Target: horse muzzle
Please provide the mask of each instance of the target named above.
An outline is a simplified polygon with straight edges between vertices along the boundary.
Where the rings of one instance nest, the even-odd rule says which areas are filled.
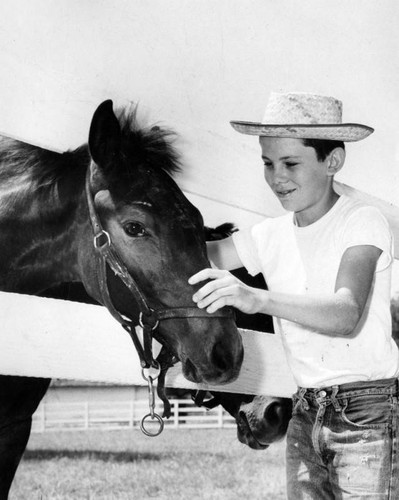
[[[217,317],[210,315],[190,319],[186,321],[177,321],[172,325],[176,335],[181,339],[184,334],[184,342],[178,342],[176,346],[176,352],[182,363],[183,375],[191,382],[217,385],[230,383],[238,377],[241,367],[244,353],[242,340],[232,316]]]

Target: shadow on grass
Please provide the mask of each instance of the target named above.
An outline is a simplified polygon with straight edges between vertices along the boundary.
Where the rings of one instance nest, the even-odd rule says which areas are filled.
[[[26,450],[23,456],[23,460],[48,460],[66,458],[74,460],[81,460],[85,459],[92,460],[97,460],[107,462],[129,463],[133,462],[150,461],[159,461],[165,459],[164,454],[151,453],[131,452],[128,451],[124,452],[88,450],[71,450],[61,449],[57,450],[49,449],[38,449],[36,450]]]

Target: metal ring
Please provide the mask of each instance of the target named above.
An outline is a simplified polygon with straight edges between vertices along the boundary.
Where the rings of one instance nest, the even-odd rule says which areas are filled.
[[[153,416],[150,414],[146,414],[142,419],[140,423],[140,428],[142,432],[146,435],[150,437],[155,437],[159,435],[163,430],[164,426],[164,422],[161,416],[154,412]],[[154,419],[158,421],[159,427],[157,431],[153,433],[152,433],[148,430],[145,428],[145,424],[146,420],[150,417],[152,421]]]
[[[140,312],[139,317],[139,324],[143,329],[145,328],[144,324],[142,320],[143,320],[143,312]],[[151,327],[151,330],[155,330],[158,326],[159,324],[159,320],[156,320],[155,326]],[[151,309],[151,313],[153,313],[155,311]]]
[[[111,244],[111,238],[108,232],[104,230],[101,230],[101,232],[94,236],[94,246],[96,249],[100,249],[106,246],[110,246]],[[99,238],[103,237],[104,235],[106,238],[106,239],[105,243],[101,244],[99,241]]]
[[[159,363],[155,360],[154,359],[154,363],[156,363],[156,366],[144,367],[142,369],[142,375],[143,379],[149,382],[149,379],[151,379],[151,383],[158,378],[161,372],[161,368]],[[155,374],[151,374],[154,373],[150,370],[153,370]],[[145,371],[149,372],[146,375]]]

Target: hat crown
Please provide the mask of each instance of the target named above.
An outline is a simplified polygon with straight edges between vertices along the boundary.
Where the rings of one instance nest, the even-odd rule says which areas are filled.
[[[272,92],[270,96],[265,112],[262,123],[267,124],[275,124],[279,125],[288,124],[323,125],[329,124],[337,125],[342,123],[342,102],[336,98],[332,97],[306,93],[276,93]]]

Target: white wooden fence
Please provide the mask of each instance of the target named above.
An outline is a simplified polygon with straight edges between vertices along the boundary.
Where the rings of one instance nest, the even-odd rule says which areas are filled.
[[[137,353],[127,332],[120,326],[103,306],[93,305],[13,293],[0,292],[0,374],[12,375],[56,378],[70,380],[93,381],[132,385],[148,385],[143,378]],[[168,371],[165,382],[166,387],[184,388],[192,390],[201,389],[215,391],[254,394],[267,394],[273,396],[290,397],[296,388],[292,375],[288,367],[280,336],[272,334],[240,330],[244,347],[244,359],[238,380],[225,385],[198,385],[188,381],[183,375],[180,362]]]
[[[141,419],[145,414],[149,413],[148,400],[101,402],[96,401],[72,402],[64,403],[43,401],[33,417],[32,432],[91,430],[110,430],[139,428]],[[188,428],[230,428],[235,427],[235,420],[220,406],[211,410],[197,407],[190,399],[171,399],[172,415],[169,419],[165,419],[165,427],[175,429],[183,427]],[[162,404],[155,407],[156,413],[162,415]]]

